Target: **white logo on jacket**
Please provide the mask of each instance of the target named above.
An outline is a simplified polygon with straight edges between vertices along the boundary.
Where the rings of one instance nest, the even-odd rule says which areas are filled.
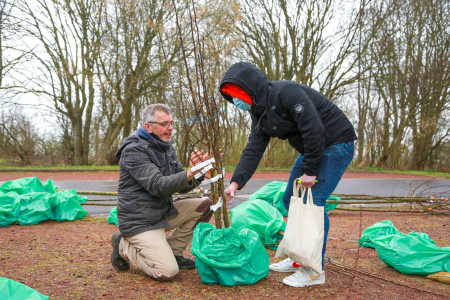
[[[294,110],[295,112],[300,114],[301,112],[302,114],[303,109],[303,105],[299,104],[297,104],[294,106]]]

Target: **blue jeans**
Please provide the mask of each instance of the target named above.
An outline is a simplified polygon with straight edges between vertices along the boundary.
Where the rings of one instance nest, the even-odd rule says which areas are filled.
[[[325,150],[316,180],[318,180],[312,188],[313,201],[315,205],[325,207],[327,198],[330,196],[337,186],[347,168],[352,160],[354,153],[354,142],[349,142],[327,147]],[[304,156],[300,153],[291,171],[288,183],[283,198],[283,202],[287,210],[289,210],[291,196],[293,195],[293,181],[303,175],[303,160]],[[326,211],[324,211],[324,238],[322,256],[325,255],[327,239],[330,224],[328,215]],[[306,195],[304,201],[306,204]],[[323,258],[322,260],[322,267],[323,265]]]

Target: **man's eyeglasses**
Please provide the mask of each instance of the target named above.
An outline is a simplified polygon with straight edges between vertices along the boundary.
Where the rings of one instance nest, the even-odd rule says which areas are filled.
[[[164,123],[156,122],[146,122],[149,123],[154,123],[158,124],[164,128],[168,128],[170,126],[174,127],[173,126],[174,122],[162,122]]]

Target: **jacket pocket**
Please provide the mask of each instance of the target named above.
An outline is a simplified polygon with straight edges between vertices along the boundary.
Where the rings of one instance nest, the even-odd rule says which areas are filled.
[[[159,199],[158,201],[154,201],[146,203],[140,203],[139,214],[141,218],[147,221],[151,224],[154,224],[160,221],[163,217],[169,210],[170,209],[170,205],[164,200],[166,199]]]

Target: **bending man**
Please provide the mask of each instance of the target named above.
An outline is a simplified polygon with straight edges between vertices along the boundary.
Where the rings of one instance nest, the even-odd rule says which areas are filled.
[[[225,99],[239,108],[248,111],[251,117],[251,131],[248,142],[232,177],[230,186],[226,189],[227,201],[235,196],[237,190],[242,189],[254,173],[271,138],[288,139],[290,145],[300,153],[292,169],[283,200],[288,211],[290,198],[293,194],[293,182],[295,178],[302,177],[301,184],[303,188],[312,187],[314,205],[325,206],[326,200],[334,190],[353,157],[354,151],[354,142],[357,138],[352,124],[342,111],[323,95],[306,85],[290,81],[271,81],[258,69],[249,63],[239,62],[230,67],[223,77],[220,86],[220,92]],[[320,276],[310,269],[300,266],[289,258],[278,263],[270,265],[270,270],[282,272],[297,272],[283,280],[285,284],[298,287],[315,284],[325,283],[325,272]],[[329,219],[325,210],[323,255],[325,255],[327,235],[329,228]]]
[[[144,110],[142,127],[124,140],[116,155],[119,160],[120,170],[120,179],[118,189],[118,203],[117,207],[119,231],[113,235],[112,240],[113,251],[111,255],[111,263],[116,270],[130,270],[130,262],[154,279],[161,281],[173,281],[181,268],[193,269],[196,261],[183,257],[183,253],[192,237],[194,229],[199,222],[209,222],[213,212],[209,209],[213,202],[207,198],[190,198],[173,202],[172,194],[177,192],[184,193],[191,190],[201,183],[194,178],[195,173],[184,169],[177,157],[171,139],[173,129],[172,125],[173,121],[170,108],[162,104],[148,105]],[[206,160],[210,158],[199,151],[191,154],[191,167],[201,162],[197,155]],[[173,230],[169,236],[165,234],[168,230]]]

